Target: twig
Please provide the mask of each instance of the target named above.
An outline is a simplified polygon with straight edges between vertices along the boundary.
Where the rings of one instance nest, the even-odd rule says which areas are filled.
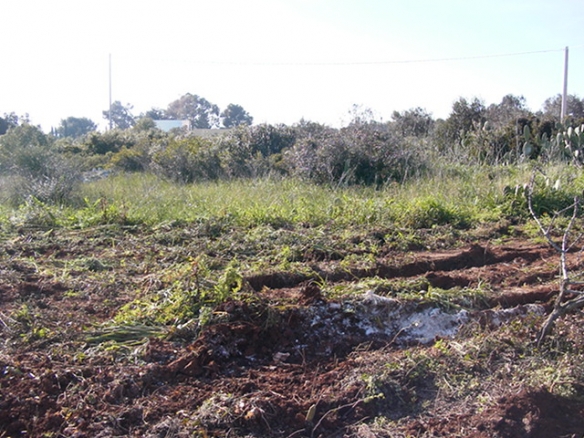
[[[287,436],[287,438],[292,438],[306,432],[306,429],[304,428],[299,430],[298,430]]]
[[[1,312],[0,313],[0,322],[7,330],[7,331],[11,332],[13,331],[9,325],[4,321],[4,318],[8,319],[11,323],[15,323],[16,321],[13,319],[5,315]]]
[[[311,438],[314,437],[314,434],[323,421],[328,415],[336,412],[340,410],[345,408],[349,408],[354,409],[357,405],[365,400],[366,399],[360,399],[356,401],[355,402],[336,407],[336,408],[331,409],[323,414],[312,430],[311,434]]]

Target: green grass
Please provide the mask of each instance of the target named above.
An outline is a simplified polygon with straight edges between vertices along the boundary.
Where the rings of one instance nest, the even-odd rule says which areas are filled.
[[[380,190],[359,187],[339,188],[324,187],[295,180],[246,180],[178,185],[144,174],[124,175],[86,185],[83,189],[83,196],[93,202],[106,198],[133,222],[153,224],[169,221],[189,222],[208,218],[222,218],[241,226],[253,226],[264,224],[279,226],[301,223],[312,226],[333,222],[341,226],[396,223],[402,227],[418,228],[447,223],[466,226],[482,221],[499,220],[502,215],[510,213],[504,187],[520,186],[528,182],[532,172],[531,167],[459,167],[438,172],[432,177],[415,180],[402,185],[392,185]],[[565,166],[546,169],[549,176],[548,186],[558,178],[564,181],[556,195],[582,189],[584,185],[579,169]]]
[[[153,225],[168,222],[194,222],[208,220],[221,220],[236,226],[255,226],[268,224],[277,227],[284,227],[292,224],[303,223],[313,226],[317,226],[332,220],[339,221],[362,223],[377,217],[371,215],[380,212],[380,196],[360,189],[346,190],[334,190],[291,180],[244,180],[224,182],[200,183],[192,185],[179,185],[164,181],[150,175],[135,174],[120,176],[90,184],[84,187],[84,196],[91,203],[101,199],[119,207],[124,213],[129,221]]]
[[[420,178],[400,185],[394,184],[378,190],[360,187],[332,188],[289,179],[269,179],[226,181],[179,185],[145,173],[123,174],[98,181],[84,184],[76,195],[85,202],[64,206],[51,206],[32,200],[16,209],[0,204],[0,223],[17,226],[64,227],[84,227],[110,223],[156,226],[163,224],[203,224],[219,232],[232,227],[254,227],[265,225],[275,228],[314,227],[396,227],[402,229],[430,228],[446,224],[461,229],[467,229],[483,222],[494,222],[511,217],[524,219],[528,217],[524,196],[520,190],[516,196],[513,189],[527,183],[533,171],[531,165],[510,167],[460,166],[443,168],[430,177]],[[568,166],[546,168],[549,178],[539,178],[538,194],[533,200],[539,212],[560,208],[584,189],[584,180],[579,169]],[[552,187],[559,178],[560,189]]]
[[[456,178],[445,181],[425,180],[398,187],[389,187],[383,190],[375,190],[368,188],[328,188],[291,180],[247,180],[189,185],[176,185],[148,175],[125,175],[84,186],[84,197],[89,200],[90,210],[96,210],[96,220],[100,218],[100,209],[110,208],[110,220],[116,216],[131,223],[144,223],[150,225],[173,222],[193,222],[212,221],[231,226],[251,227],[265,225],[281,228],[300,224],[313,227],[331,223],[341,227],[367,225],[386,226],[390,224],[406,228],[422,228],[448,223],[466,226],[485,217],[492,220],[499,219],[497,212],[492,210],[493,198],[502,197],[503,191],[483,183],[474,189],[460,185]],[[100,205],[99,199],[108,200]],[[474,191],[470,197],[468,191]]]

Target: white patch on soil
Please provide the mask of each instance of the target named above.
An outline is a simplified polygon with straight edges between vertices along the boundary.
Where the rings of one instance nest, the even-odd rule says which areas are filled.
[[[335,313],[340,311],[345,315],[339,328],[339,316],[323,315],[316,316],[315,320],[322,324],[326,318],[335,326],[339,334],[350,332],[356,328],[361,330],[368,336],[381,336],[389,338],[399,344],[410,344],[415,343],[428,344],[440,338],[453,338],[462,326],[466,324],[474,317],[467,310],[461,310],[450,312],[437,307],[421,308],[412,303],[404,304],[395,299],[381,296],[368,290],[360,299],[345,302],[341,305],[337,303],[329,303],[328,310]],[[527,304],[508,309],[490,310],[484,311],[488,321],[495,326],[499,326],[514,318],[523,317],[529,314],[542,315],[545,311],[543,306],[535,304]]]
[[[432,342],[437,338],[443,338],[455,336],[461,326],[469,320],[469,315],[465,309],[453,314],[446,313],[438,308],[431,308],[409,315],[404,315],[400,321],[401,329],[402,333],[399,337],[399,341],[407,343],[418,342],[424,344]]]
[[[333,354],[333,349],[345,341],[350,342],[363,342],[368,338],[386,340],[398,345],[429,344],[440,338],[454,338],[463,326],[476,319],[496,327],[518,318],[523,318],[530,314],[541,315],[545,312],[543,306],[535,304],[520,305],[513,308],[472,312],[462,309],[444,309],[436,306],[432,307],[410,302],[401,302],[395,299],[381,296],[369,291],[358,297],[339,302],[330,302],[307,308],[308,326],[304,338],[296,340],[296,348],[300,350],[307,347],[307,341],[312,343],[318,340],[322,355]]]
[[[363,306],[359,315],[361,320],[359,326],[368,335],[383,335],[394,338],[397,343],[419,343],[426,344],[432,342],[437,338],[451,337],[455,336],[461,326],[469,320],[468,312],[464,309],[454,313],[449,313],[439,308],[433,307],[420,310],[413,309],[409,306],[403,306],[396,300],[376,295],[368,290],[362,301]]]

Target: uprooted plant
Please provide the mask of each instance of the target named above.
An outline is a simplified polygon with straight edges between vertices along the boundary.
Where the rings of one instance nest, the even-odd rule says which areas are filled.
[[[557,319],[584,306],[584,291],[574,288],[584,285],[584,281],[577,280],[578,275],[572,275],[569,270],[567,260],[568,254],[575,249],[578,244],[582,242],[584,234],[577,225],[580,207],[582,200],[578,195],[574,196],[573,201],[569,206],[553,213],[546,227],[541,218],[535,211],[533,204],[533,195],[536,177],[535,171],[532,176],[526,192],[529,211],[541,232],[547,241],[560,256],[560,289],[554,305],[553,309],[544,322],[537,337],[537,345],[541,345],[547,336],[551,334]],[[571,211],[571,215],[561,234],[561,242],[554,240],[554,235],[557,231],[561,231],[562,226],[558,224],[559,218],[566,217]]]

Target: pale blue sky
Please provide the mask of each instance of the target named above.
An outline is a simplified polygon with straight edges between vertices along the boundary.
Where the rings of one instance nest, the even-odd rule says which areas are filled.
[[[223,108],[230,103],[240,104],[253,115],[256,123],[297,123],[301,118],[337,126],[347,122],[352,104],[372,109],[379,119],[390,120],[392,112],[421,106],[437,117],[447,117],[454,101],[461,97],[483,99],[486,104],[498,103],[505,94],[524,95],[530,108],[537,111],[545,99],[561,92],[563,83],[564,46],[570,46],[569,93],[584,97],[584,1],[578,0],[309,0],[103,0],[0,0],[2,54],[0,70],[0,112],[29,113],[32,121],[47,130],[69,116],[88,117],[105,126],[101,112],[108,107],[108,57],[112,56],[112,99],[133,105],[136,115],[153,107],[163,108],[187,92],[201,96]]]

